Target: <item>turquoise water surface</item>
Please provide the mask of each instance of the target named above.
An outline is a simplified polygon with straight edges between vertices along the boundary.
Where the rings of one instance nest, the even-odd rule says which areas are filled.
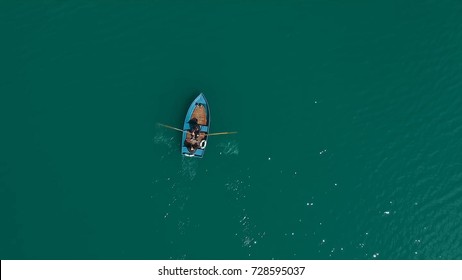
[[[0,207],[0,259],[462,259],[462,70],[462,1],[334,1],[162,1],[147,0],[141,1],[0,1]],[[211,131],[240,131],[235,135],[210,137],[204,159],[183,158],[180,153],[181,133],[156,126],[157,122],[181,127],[188,105],[202,91],[211,105]]]

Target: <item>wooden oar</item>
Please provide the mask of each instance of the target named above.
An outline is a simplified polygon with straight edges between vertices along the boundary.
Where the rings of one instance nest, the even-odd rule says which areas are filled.
[[[223,135],[234,134],[238,133],[237,131],[235,132],[224,132],[214,133],[206,134],[209,136]],[[157,123],[158,125],[171,129],[181,132],[184,132],[184,130],[167,125],[159,123]]]
[[[224,132],[214,133],[206,134],[209,136],[221,135],[234,134],[238,133],[237,131],[235,132]]]
[[[167,125],[159,123],[157,123],[158,125],[171,129],[181,132],[185,132],[184,131],[178,128],[177,128]]]

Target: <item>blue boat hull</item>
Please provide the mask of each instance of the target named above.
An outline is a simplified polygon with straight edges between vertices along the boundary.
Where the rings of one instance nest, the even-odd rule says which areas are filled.
[[[188,109],[182,129],[184,130],[182,137],[181,151],[184,156],[191,157],[202,158],[204,155],[207,142],[207,137],[210,130],[210,109],[207,101],[204,95],[201,92],[191,104]],[[194,131],[194,134],[191,132]]]

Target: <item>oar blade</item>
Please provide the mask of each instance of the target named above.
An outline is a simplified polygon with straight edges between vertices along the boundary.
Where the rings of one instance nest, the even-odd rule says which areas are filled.
[[[222,132],[214,133],[206,134],[209,136],[224,135],[235,134],[239,133],[236,131],[234,132]]]
[[[157,123],[158,125],[164,127],[174,130],[181,132],[185,132],[184,131],[178,128],[171,126],[160,123]]]

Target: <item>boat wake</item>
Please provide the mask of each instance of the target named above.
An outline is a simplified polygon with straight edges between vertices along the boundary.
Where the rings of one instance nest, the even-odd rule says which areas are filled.
[[[186,178],[190,180],[193,180],[195,177],[197,173],[198,165],[198,160],[193,158],[182,157],[181,168],[179,172],[179,174]]]
[[[266,234],[265,232],[258,232],[256,225],[252,220],[247,211],[245,207],[246,203],[246,199],[247,189],[251,186],[249,181],[251,176],[249,176],[245,179],[237,179],[232,181],[225,184],[227,191],[230,192],[235,203],[236,208],[240,209],[240,212],[238,216],[238,222],[240,226],[241,230],[234,235],[241,240],[241,246],[250,249],[257,244],[259,239],[263,238]],[[247,254],[251,255],[251,250]]]
[[[172,144],[175,140],[173,136],[166,136],[164,132],[158,131],[153,138],[153,142],[156,144],[164,145],[168,147],[169,149],[172,148]]]
[[[220,151],[220,155],[238,155],[239,153],[239,146],[237,141],[231,140],[233,141],[228,141],[223,143],[219,143],[217,146],[218,147]]]
[[[256,244],[257,244],[257,237],[261,234],[256,234],[256,227],[255,225],[250,218],[245,209],[242,209],[242,213],[241,214],[239,223],[240,223],[242,230],[239,237],[240,237],[242,243],[242,247],[245,247],[250,248]]]
[[[180,170],[175,173],[174,172],[170,178],[168,174],[160,174],[160,176],[153,178],[152,182],[154,186],[151,197],[152,202],[158,209],[157,213],[161,223],[161,227],[167,232],[169,232],[168,240],[173,244],[173,241],[177,240],[181,240],[187,235],[190,230],[191,226],[190,216],[188,210],[188,203],[192,188],[190,181],[180,174]],[[186,251],[181,247],[174,247],[169,255],[171,259],[183,259],[186,255]]]

